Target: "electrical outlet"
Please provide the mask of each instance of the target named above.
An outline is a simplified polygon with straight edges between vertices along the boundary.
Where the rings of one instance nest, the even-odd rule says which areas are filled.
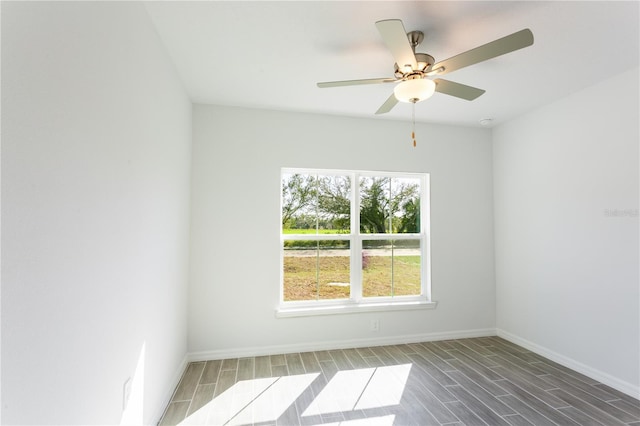
[[[131,377],[128,377],[124,383],[123,388],[123,410],[126,410],[130,396],[131,392],[131,388],[132,382]]]
[[[372,319],[370,325],[370,330],[373,332],[378,332],[379,330],[379,320],[377,319]]]

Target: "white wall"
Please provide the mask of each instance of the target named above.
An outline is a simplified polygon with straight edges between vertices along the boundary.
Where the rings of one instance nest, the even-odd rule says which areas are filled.
[[[157,421],[186,351],[186,296],[188,259],[189,182],[191,106],[141,4],[114,3],[2,2],[2,423],[7,424],[118,424],[122,419],[139,423]],[[122,417],[122,385],[138,369],[128,417]],[[140,384],[144,384],[144,395],[140,398]]]
[[[539,349],[638,397],[640,346],[638,203],[639,181],[639,74],[636,68],[530,113],[494,129],[494,176],[497,306],[497,325],[501,332]],[[612,216],[616,210],[622,211],[625,216]]]
[[[193,132],[191,254],[189,308],[189,351],[228,354],[280,350],[284,347],[325,347],[370,339],[389,340],[440,333],[495,330],[495,308],[492,212],[492,157],[490,132],[485,129],[417,125],[418,148],[411,146],[411,123],[196,105],[193,114]],[[276,319],[274,315],[279,299],[280,167],[299,167],[426,172],[431,173],[432,275],[433,299],[440,303],[435,310],[339,315],[333,316]],[[369,321],[375,317],[380,319],[380,333],[369,332]]]

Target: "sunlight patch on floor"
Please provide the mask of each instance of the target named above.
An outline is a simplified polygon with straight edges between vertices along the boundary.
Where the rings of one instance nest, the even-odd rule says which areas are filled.
[[[238,382],[181,422],[180,425],[244,425],[258,423],[274,422],[284,414],[322,373],[307,374],[248,380]],[[334,375],[302,413],[303,417],[331,415],[348,412],[394,406],[399,405],[407,382],[412,364],[339,371]],[[373,416],[360,419],[343,420],[336,424],[347,426],[376,425],[383,426],[392,425],[395,418],[394,414],[384,416]]]
[[[366,388],[363,390],[361,396],[354,409],[365,409],[399,405],[408,379],[411,368],[411,364],[406,364],[402,365],[381,367],[377,368]]]
[[[180,425],[238,425],[274,421],[279,418],[290,405],[297,399],[320,373],[257,379],[241,381],[237,383],[180,423]]]
[[[411,363],[402,365],[352,370],[338,371],[335,375],[303,413],[302,416],[309,416],[334,413],[363,409],[399,405],[411,367]]]

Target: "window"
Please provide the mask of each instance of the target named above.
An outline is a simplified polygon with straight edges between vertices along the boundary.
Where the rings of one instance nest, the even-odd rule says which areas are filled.
[[[432,305],[429,292],[428,187],[428,174],[295,169],[283,169],[281,175],[281,241],[282,257],[281,304],[279,312],[282,316],[357,311],[372,309],[392,309]]]

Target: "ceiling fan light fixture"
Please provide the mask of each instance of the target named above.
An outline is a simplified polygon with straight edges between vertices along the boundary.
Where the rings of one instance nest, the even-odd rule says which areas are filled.
[[[421,79],[412,79],[401,82],[394,89],[394,95],[398,101],[410,103],[416,103],[427,99],[433,95],[436,85],[432,80],[423,78]]]

